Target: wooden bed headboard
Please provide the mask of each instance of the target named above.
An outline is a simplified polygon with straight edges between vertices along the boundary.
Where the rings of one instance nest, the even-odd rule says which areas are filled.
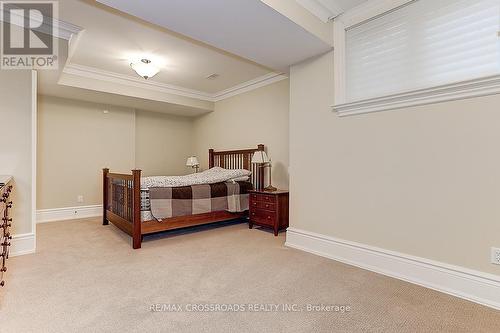
[[[252,155],[257,151],[264,151],[264,144],[259,144],[256,149],[231,150],[227,151],[216,151],[213,149],[209,149],[209,168],[217,166],[228,169],[246,169],[251,171],[252,173],[250,180],[255,189],[263,189],[264,185],[264,169],[255,164],[251,164]]]

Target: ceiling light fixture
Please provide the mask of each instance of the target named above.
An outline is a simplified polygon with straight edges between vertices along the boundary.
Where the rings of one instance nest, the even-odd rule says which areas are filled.
[[[138,75],[142,77],[147,80],[147,79],[152,77],[156,75],[159,71],[159,68],[153,65],[149,59],[144,58],[139,61],[134,63],[133,61],[130,65]]]

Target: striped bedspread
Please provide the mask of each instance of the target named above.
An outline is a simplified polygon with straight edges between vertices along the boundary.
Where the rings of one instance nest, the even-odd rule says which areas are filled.
[[[178,187],[153,187],[149,188],[149,200],[152,216],[160,222],[164,219],[172,217],[198,214],[218,211],[241,212],[248,210],[249,206],[249,198],[248,191],[253,188],[251,182],[226,182],[210,184],[206,184]]]

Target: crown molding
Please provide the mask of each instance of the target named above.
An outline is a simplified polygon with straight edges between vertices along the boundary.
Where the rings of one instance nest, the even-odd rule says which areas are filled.
[[[342,22],[346,29],[383,14],[400,7],[416,1],[417,0],[369,0],[343,13],[334,19],[337,21],[342,21]]]
[[[234,96],[271,84],[288,78],[285,74],[278,73],[273,72],[262,76],[245,82],[232,87],[213,94],[214,102],[220,101],[228,98]]]
[[[93,79],[139,88],[144,89],[187,97],[208,101],[214,101],[211,94],[178,86],[166,84],[148,80],[146,80],[130,75],[125,75],[96,68],[88,66],[73,64],[69,64],[64,67],[63,73]]]
[[[373,17],[418,0],[368,0],[346,11],[338,4],[336,0],[296,0],[296,2],[321,20],[325,23],[333,19],[340,20],[348,27],[358,24]]]
[[[204,101],[215,102],[243,93],[280,81],[289,77],[280,73],[269,73],[260,77],[247,81],[230,88],[214,93],[209,93],[178,86],[142,79],[135,76],[121,74],[83,65],[73,64],[67,64],[63,70],[63,73],[112,83],[149,90],[202,100]]]
[[[47,34],[51,33],[52,36],[66,40],[70,40],[73,35],[78,33],[83,30],[83,28],[65,21],[54,18],[52,18],[53,22],[52,27],[49,27],[49,25],[38,19],[32,19],[38,23],[42,23],[40,27],[36,29],[36,30],[41,32]],[[1,16],[0,17],[0,21],[4,21],[4,15],[5,11],[3,5],[2,5],[0,9]],[[24,28],[24,26],[14,23],[10,24],[15,24]],[[24,16],[18,15],[14,16],[21,17],[24,19]]]
[[[59,29],[58,30],[54,36],[60,38],[64,39],[69,41],[73,35],[75,35],[84,30],[84,29],[78,26],[65,21],[59,20],[58,21],[57,25]]]
[[[326,23],[333,18],[337,16],[343,12],[342,8],[333,0],[326,1],[324,0],[296,0],[296,2],[317,17],[322,21]]]

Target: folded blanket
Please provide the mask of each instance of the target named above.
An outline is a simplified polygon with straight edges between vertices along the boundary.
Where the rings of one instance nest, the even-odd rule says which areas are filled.
[[[195,185],[206,184],[212,184],[229,181],[242,177],[251,175],[250,171],[243,169],[226,169],[219,167],[215,167],[205,171],[188,175],[180,176],[154,176],[141,178],[141,188],[166,187],[178,187]]]

